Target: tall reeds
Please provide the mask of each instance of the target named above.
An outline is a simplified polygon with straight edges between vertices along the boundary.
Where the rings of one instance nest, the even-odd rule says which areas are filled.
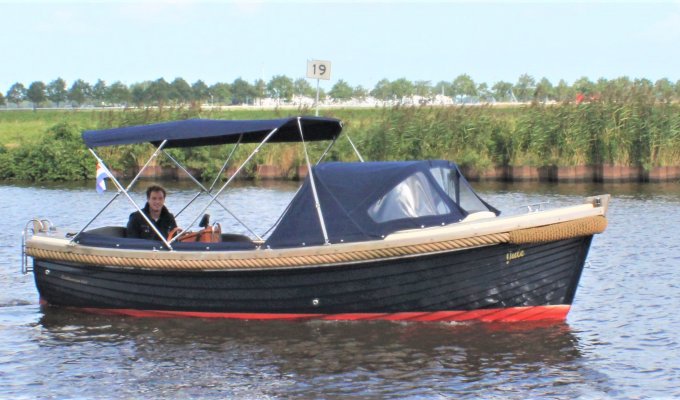
[[[564,167],[605,165],[642,168],[648,171],[657,167],[680,166],[680,104],[656,102],[646,97],[624,101],[597,101],[579,104],[570,103],[549,105],[535,104],[517,107],[473,106],[439,107],[423,106],[362,109],[331,109],[325,114],[344,120],[345,134],[352,139],[366,160],[448,159],[472,170],[484,171],[508,167]],[[54,137],[54,133],[45,132],[42,139],[0,148],[0,179],[75,179],[93,176],[94,168],[88,160],[89,155],[76,134],[67,141],[61,136],[57,139],[73,148],[60,154],[59,163],[44,159],[53,150],[37,147]],[[190,118],[240,119],[280,118],[287,116],[310,114],[307,109],[244,110],[203,110],[199,108],[162,108],[84,113],[64,113],[61,118],[72,118],[75,123],[67,126],[69,130],[98,129]],[[300,147],[293,144],[276,144],[257,154],[243,175],[254,177],[258,163],[277,166],[284,176],[293,177],[297,174],[297,167],[304,164],[304,156]],[[229,145],[201,148],[171,149],[171,155],[208,179],[217,173],[231,150]],[[99,149],[111,168],[127,173],[136,170],[154,149],[147,144]],[[356,161],[357,157],[347,139],[340,137],[326,160]],[[325,144],[309,143],[310,161],[315,162],[325,149]],[[254,145],[241,145],[233,159],[237,164],[246,159]],[[170,167],[172,163],[160,157],[160,167]],[[63,175],[53,168],[64,168]],[[55,149],[60,147],[49,141]],[[40,153],[40,157],[27,155]]]
[[[391,160],[439,158],[453,160],[462,165],[481,170],[494,166],[562,167],[605,164],[651,168],[658,166],[680,165],[680,105],[639,102],[594,102],[581,104],[529,105],[524,107],[503,109],[488,106],[472,107],[419,107],[382,109],[375,117],[372,124],[361,124],[363,130],[347,129],[353,137],[358,137],[368,158],[376,160]]]

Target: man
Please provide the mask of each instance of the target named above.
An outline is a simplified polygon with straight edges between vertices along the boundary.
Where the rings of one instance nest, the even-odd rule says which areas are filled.
[[[170,231],[177,226],[176,222],[173,216],[164,205],[166,194],[166,190],[162,187],[158,185],[153,185],[148,187],[146,192],[147,202],[145,206],[142,210],[165,239]],[[160,240],[158,236],[143,217],[139,210],[129,215],[129,220],[127,226],[127,237],[132,238],[138,238]]]

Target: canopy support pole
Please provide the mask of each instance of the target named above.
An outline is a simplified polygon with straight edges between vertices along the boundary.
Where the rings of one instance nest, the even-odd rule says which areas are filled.
[[[199,181],[187,170],[173,157],[168,153],[164,151],[165,155],[178,167],[187,174],[188,177],[208,195],[239,223],[258,239],[261,240],[263,239],[258,235],[251,229],[232,212],[214,196],[211,193],[211,189],[208,189]],[[201,193],[200,191],[180,212],[184,211]]]
[[[213,181],[208,191],[210,194],[214,188],[220,177],[226,168],[230,161],[237,148],[238,148],[242,140],[243,136],[243,134],[241,134],[233,149],[231,151],[227,159]]]
[[[107,174],[118,190],[118,191],[110,201],[106,204],[104,208],[97,213],[77,234],[72,237],[70,243],[71,243],[98,217],[122,192],[145,220],[156,234],[167,247],[172,251],[172,247],[170,244],[130,196],[128,192],[133,186],[150,163],[160,152],[168,140],[164,140],[154,152],[127,187],[128,188],[123,188],[122,184],[110,172],[103,161],[91,147],[89,150],[97,160],[106,170]]]
[[[205,212],[219,196],[224,190],[240,172],[249,161],[258,153],[261,148],[279,129],[278,127],[273,129],[253,151],[248,157],[228,179],[222,186],[218,192],[214,195],[210,201],[204,208],[189,225],[190,226],[186,229],[190,229],[196,222]],[[177,235],[168,243],[172,243],[178,239],[182,235]]]
[[[74,241],[76,237],[80,235],[83,231],[89,227],[91,223],[99,217],[117,198],[121,193],[119,189],[118,191],[108,202],[87,224],[78,231],[76,235],[71,238],[70,243]],[[88,149],[93,153],[98,161],[106,170],[108,175],[108,169],[105,165],[92,149]]]
[[[324,245],[330,245],[325,223],[322,212],[315,183],[311,165],[308,154],[304,138],[302,126],[300,117],[297,118],[299,131],[307,165],[312,190],[315,202],[315,205],[321,227],[324,238]]]
[[[320,164],[327,154],[337,141],[337,137],[332,140],[332,141],[327,147],[323,153],[319,158],[315,164],[316,165]],[[291,207],[289,203],[277,220],[262,236],[266,236],[272,229],[278,225],[281,220],[283,216],[288,210]],[[292,198],[294,198],[303,186],[299,186],[296,191]]]
[[[167,143],[167,139],[166,139],[158,146],[154,152],[149,158],[145,164],[138,172],[134,179],[130,182],[125,191],[129,191],[140,177],[144,171],[149,165],[153,159],[157,157],[158,155],[162,150],[166,144]],[[111,177],[114,181],[115,181],[115,177]]]
[[[325,158],[327,154],[334,145],[337,139],[337,137],[333,139],[319,158],[315,165],[317,165]]]
[[[351,139],[348,134],[345,134],[345,138],[346,136],[353,149],[358,157],[360,161],[360,162],[364,162],[364,160],[363,158],[356,147]]]
[[[197,192],[193,197],[179,212],[175,214],[175,217],[177,217],[193,203],[201,194],[201,192]]]
[[[216,176],[207,192],[211,193],[213,189],[219,178],[226,168],[237,147],[238,147],[243,137],[242,133],[234,148],[233,148],[218,174]],[[179,212],[175,214],[176,218],[178,216],[192,204],[201,194],[201,192],[197,192],[194,196]],[[164,151],[164,152],[176,165],[182,169],[193,179],[193,176],[185,169],[168,153]],[[226,211],[231,214],[232,213],[225,209]],[[246,227],[249,231],[248,227]],[[260,237],[256,235],[256,233],[255,236]]]
[[[215,186],[217,182],[229,163],[229,162],[236,151],[236,149],[239,145],[241,143],[241,139],[243,139],[243,134],[238,136],[238,141],[234,147],[229,154],[229,156],[222,166],[222,167],[213,180],[212,184],[208,190],[208,194],[210,194]],[[201,196],[201,192],[197,192],[194,196],[180,211],[175,215],[175,217],[179,216],[185,210],[198,198]],[[185,169],[181,166],[179,162],[172,158],[168,152],[163,151],[177,166],[181,168],[192,178],[194,177]],[[232,213],[225,209],[224,209],[230,214]],[[251,230],[247,227],[246,225],[246,229]],[[259,237],[256,233],[255,236]]]

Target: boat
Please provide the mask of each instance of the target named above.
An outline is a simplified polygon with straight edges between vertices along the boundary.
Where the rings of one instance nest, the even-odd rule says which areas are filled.
[[[58,228],[47,219],[36,218],[27,224],[22,241],[22,270],[33,274],[42,305],[96,313],[146,317],[183,317],[248,319],[438,321],[564,321],[573,302],[593,237],[606,229],[609,194],[588,197],[578,204],[553,209],[530,205],[524,213],[503,215],[474,191],[456,163],[447,160],[365,161],[348,135],[342,135],[342,121],[329,117],[293,117],[280,119],[244,121],[195,119],[83,132],[83,141],[100,165],[107,167],[97,150],[110,146],[149,143],[156,149],[138,174],[126,187],[111,173],[109,177],[118,190],[104,208],[120,196],[126,197],[137,211],[141,209],[128,194],[152,159],[163,154],[191,177],[190,173],[167,150],[173,148],[220,145],[234,146],[210,188],[192,176],[199,189],[192,201],[201,195],[210,200],[180,235],[150,239],[128,238],[124,226],[91,227],[98,214],[81,229]],[[231,214],[219,198],[265,144],[300,143],[307,168],[306,178],[268,235],[261,236],[249,229],[239,232],[222,232],[220,223],[206,221],[208,207],[222,207]],[[357,155],[357,162],[325,161],[330,149],[340,138],[347,138]],[[249,142],[254,149],[241,164],[231,162],[234,149]],[[311,163],[307,142],[328,142],[317,162]],[[216,185],[221,176],[226,182]]]

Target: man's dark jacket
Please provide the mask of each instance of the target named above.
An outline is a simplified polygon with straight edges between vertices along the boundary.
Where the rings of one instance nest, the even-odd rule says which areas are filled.
[[[149,223],[144,219],[139,211],[137,211],[130,214],[126,232],[127,237],[132,238],[138,238],[160,240],[157,235],[149,225]],[[163,206],[158,220],[154,221],[150,216],[150,208],[148,202],[143,209],[144,214],[153,222],[155,226],[162,235],[167,239],[169,231],[177,226],[173,215]]]

